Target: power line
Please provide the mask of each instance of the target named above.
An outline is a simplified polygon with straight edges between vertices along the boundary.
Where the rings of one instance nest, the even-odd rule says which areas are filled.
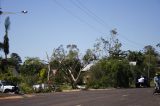
[[[79,4],[77,4],[72,0],[70,1],[72,1],[72,5],[73,4],[78,8],[80,9],[89,16],[97,22],[103,26],[109,28],[113,29],[113,27],[110,27],[103,19],[98,16],[88,8],[84,5],[78,0],[75,1]],[[136,42],[129,39],[125,36],[122,34],[120,34],[123,38],[124,39],[130,43],[132,43],[137,46],[138,45],[143,45],[141,44]]]
[[[102,34],[104,33],[98,29],[83,19],[79,17],[79,16],[75,14],[70,10],[63,5],[59,2],[57,0],[53,0],[56,4],[62,8],[68,13],[77,19],[81,22],[85,24],[93,30],[98,32]]]
[[[128,46],[133,47],[136,48],[140,46],[134,43],[126,43],[126,41],[129,42],[127,40],[122,37],[120,38],[123,38],[119,41],[121,41],[123,45],[130,45]]]
[[[110,27],[103,19],[98,16],[88,8],[84,5],[83,6],[83,2],[82,4],[79,0],[74,1],[73,0],[69,1],[75,6],[78,8],[91,18],[104,27],[108,28],[113,29],[113,27]],[[106,34],[104,33],[98,29],[94,26],[83,19],[67,8],[59,2],[56,0],[53,1],[67,12],[73,16],[81,22],[85,24],[95,31],[96,31],[102,34]],[[136,42],[129,39],[125,36],[122,34],[119,35],[122,36],[123,40],[124,39],[129,43],[131,43],[135,45],[136,46],[143,45],[141,44]]]
[[[139,43],[131,40],[127,38],[127,37],[122,34],[119,35],[124,36],[122,38],[133,44],[142,46],[146,46],[144,45]]]
[[[80,1],[76,0],[77,1],[77,3],[74,0],[70,0],[70,1],[73,5],[75,5],[77,8],[79,8],[81,11],[83,11],[85,14],[87,14],[87,15],[98,23],[101,24],[102,26],[104,26],[104,27],[109,27],[110,29],[113,29],[110,26],[105,23],[106,22],[89,9],[84,5]],[[125,44],[124,42],[121,43]],[[82,7],[84,7],[82,8]],[[78,4],[77,4],[78,3]]]
[[[95,21],[103,26],[107,27],[111,29],[114,29],[112,28],[103,21],[100,17],[95,14],[93,13],[95,12],[93,12],[83,5],[80,1],[76,0],[77,1],[71,0],[70,1],[70,2],[82,11],[91,18]]]

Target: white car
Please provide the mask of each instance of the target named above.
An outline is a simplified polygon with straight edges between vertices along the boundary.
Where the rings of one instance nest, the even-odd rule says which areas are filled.
[[[19,93],[19,88],[16,86],[6,81],[4,81],[0,80],[0,92],[6,93],[9,92]]]
[[[41,83],[43,84],[37,84],[33,85],[33,90],[37,92],[39,92],[41,90],[47,89],[48,88],[48,84]]]

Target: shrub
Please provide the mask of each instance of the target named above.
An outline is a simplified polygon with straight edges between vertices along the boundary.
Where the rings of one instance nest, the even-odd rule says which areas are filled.
[[[22,83],[18,86],[20,87],[20,91],[24,93],[33,93],[34,92],[32,86],[31,86],[26,83]]]
[[[129,80],[131,76],[131,73],[129,67],[129,63],[127,61],[123,60],[120,61],[115,59],[113,60],[102,60],[95,65],[95,66],[91,68],[90,73],[91,78],[89,80],[87,85],[90,87],[94,88],[98,88],[113,87],[129,87]]]

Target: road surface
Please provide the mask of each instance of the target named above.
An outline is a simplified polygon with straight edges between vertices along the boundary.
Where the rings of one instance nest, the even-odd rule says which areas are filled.
[[[160,106],[160,95],[152,95],[153,88],[134,88],[132,89],[121,89],[103,90],[86,91],[72,92],[68,92],[64,93],[64,92],[59,93],[55,93],[37,94],[32,97],[20,98],[10,99],[6,99],[0,100],[0,106]]]

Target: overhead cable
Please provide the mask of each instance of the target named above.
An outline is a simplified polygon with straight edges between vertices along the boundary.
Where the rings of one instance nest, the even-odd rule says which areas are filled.
[[[66,7],[56,0],[53,0],[56,4],[62,8],[68,13],[77,19],[81,22],[85,24],[93,30],[98,32],[102,34],[103,32],[95,27],[91,24],[86,21],[77,15]]]

